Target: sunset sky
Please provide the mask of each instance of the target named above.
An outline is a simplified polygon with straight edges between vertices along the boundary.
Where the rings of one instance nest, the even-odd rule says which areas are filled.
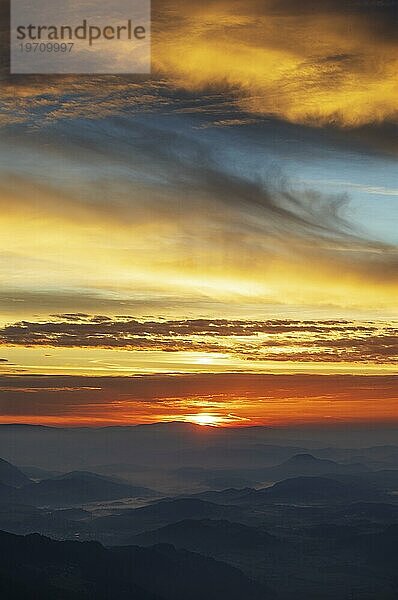
[[[95,76],[9,76],[3,59],[0,98],[0,421],[69,425],[123,424],[177,420],[219,425],[237,425],[366,422],[389,423],[398,421],[398,172],[397,163],[398,51],[396,35],[396,3],[354,0],[207,0],[153,2],[152,75],[148,77]]]

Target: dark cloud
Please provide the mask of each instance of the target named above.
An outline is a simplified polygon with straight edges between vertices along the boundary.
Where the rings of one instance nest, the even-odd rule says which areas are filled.
[[[314,321],[282,320],[255,321],[215,319],[168,320],[158,321],[129,319],[79,315],[75,316],[68,314],[65,319],[59,314],[59,319],[45,322],[22,321],[3,327],[0,331],[0,345],[99,348],[114,348],[139,351],[152,350],[171,352],[186,351],[223,353],[256,361],[335,362],[392,363],[398,360],[398,330],[390,324],[373,322],[363,323],[342,321]]]
[[[363,149],[368,149],[368,151],[375,151],[396,157],[398,154],[398,127],[397,123],[387,121],[383,123],[363,125],[350,131],[350,137],[354,140],[358,140]]]

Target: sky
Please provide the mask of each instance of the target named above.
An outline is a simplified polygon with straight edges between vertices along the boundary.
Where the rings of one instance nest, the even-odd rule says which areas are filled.
[[[59,425],[128,423],[180,420],[216,425],[242,425],[314,422],[390,422],[398,420],[398,393],[396,384],[398,291],[397,46],[395,22],[396,1],[269,0],[185,2],[153,2],[151,76],[8,76],[6,30],[1,31],[3,53],[0,98],[0,407],[2,422],[29,422]],[[158,392],[167,388],[167,402]]]

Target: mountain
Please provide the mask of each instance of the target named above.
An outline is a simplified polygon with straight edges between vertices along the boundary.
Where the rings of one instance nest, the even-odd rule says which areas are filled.
[[[240,508],[223,506],[197,499],[189,498],[183,499],[165,500],[135,509],[126,509],[116,515],[111,515],[97,518],[93,521],[92,525],[94,532],[131,534],[138,533],[154,529],[183,520],[190,519],[221,519],[225,518],[238,519],[241,515]]]
[[[267,532],[260,528],[245,525],[225,520],[184,520],[153,531],[149,531],[132,537],[127,541],[142,546],[150,546],[161,543],[171,544],[177,548],[199,553],[228,563],[240,569],[249,576],[257,578],[261,581],[270,581],[272,572],[274,576],[280,569],[280,565],[292,564],[294,560],[294,549],[290,544]],[[278,590],[279,583],[272,587]]]
[[[359,473],[368,472],[369,468],[359,463],[351,464],[344,464],[336,462],[332,460],[317,458],[308,453],[301,453],[293,456],[284,462],[276,466],[267,468],[260,471],[256,471],[257,477],[261,476],[264,481],[278,481],[292,477],[303,476],[323,476],[327,475],[352,473],[354,474]]]
[[[345,433],[339,429],[282,429],[266,427],[206,427],[184,423],[165,423],[142,426],[94,428],[64,428],[18,425],[0,425],[0,456],[16,465],[34,465],[44,470],[65,472],[81,469],[93,472],[102,465],[121,465],[119,470],[106,470],[107,474],[118,475],[126,464],[131,462],[140,468],[156,468],[161,472],[141,481],[138,474],[128,476],[131,484],[157,488],[159,484],[166,495],[193,493],[211,488],[256,486],[260,483],[284,480],[287,476],[312,475],[326,475],[323,469],[327,464],[320,464],[317,472],[299,471],[293,469],[294,465],[284,466],[292,471],[266,472],[297,454],[312,453],[320,459],[333,459],[329,472],[364,469],[359,465],[341,465],[337,467],[333,462],[339,460],[343,463],[363,461],[367,465],[381,464],[380,468],[398,468],[398,447],[386,446],[380,451],[367,452],[364,444],[397,443],[397,432],[378,430],[355,430],[351,427]],[[191,481],[188,471],[177,473],[178,468],[205,467],[207,472],[197,473]],[[346,446],[347,442],[359,448],[349,450]],[[39,473],[35,479],[51,478]],[[334,449],[330,447],[331,442],[338,445]]]
[[[268,550],[281,547],[281,543],[275,536],[256,528],[224,520],[184,520],[153,531],[146,532],[132,537],[129,542],[142,546],[149,546],[161,543],[171,544],[178,548],[182,548],[217,558],[222,558],[226,560],[236,555],[248,554],[258,553],[262,554]]]
[[[20,487],[29,483],[30,483],[30,479],[19,469],[4,459],[0,459],[0,483],[8,486],[15,487]]]
[[[192,466],[222,468],[245,468],[266,466],[275,464],[298,452],[305,451],[302,446],[286,447],[275,444],[269,438],[275,437],[276,433],[266,428],[223,428],[205,427],[189,423],[176,422],[120,427],[65,428],[22,425],[0,425],[0,455],[15,464],[34,465],[47,470],[70,471],[76,469],[86,469],[91,471],[93,466],[129,462],[134,456],[134,462],[139,462],[139,466],[155,466],[173,469]]]
[[[349,502],[357,500],[381,499],[383,495],[380,491],[363,481],[355,479],[345,482],[335,479],[323,477],[295,477],[277,483],[270,487],[250,492],[240,500],[239,504],[244,504],[255,505],[265,503],[303,504],[322,503],[331,505],[336,503]]]
[[[25,486],[19,490],[19,498],[21,502],[37,506],[65,506],[100,501],[107,501],[130,497],[152,497],[158,495],[153,491],[147,488],[133,486],[127,483],[118,482],[106,477],[87,472],[73,472],[54,478],[45,480]]]
[[[237,489],[233,488],[220,491],[209,491],[191,495],[190,497],[225,505],[232,504],[236,507],[253,506],[280,502],[284,504],[319,503],[331,504],[343,502],[350,502],[371,500],[373,501],[385,499],[384,493],[373,484],[360,476],[353,476],[344,474],[325,477],[293,477],[280,481],[269,487],[257,489],[251,488]]]
[[[126,486],[131,489],[136,491],[138,496],[140,492],[143,497],[153,497],[158,495],[156,491],[142,486],[133,485],[124,480],[117,477],[86,471],[78,470],[56,475],[50,478],[51,479],[59,481],[72,480],[78,480],[88,482],[92,484],[108,484],[118,484],[122,486]]]
[[[62,472],[56,471],[52,471],[45,469],[41,469],[40,467],[30,466],[21,466],[20,469],[27,477],[33,480],[38,480],[54,478],[62,474]]]
[[[267,600],[273,597],[265,586],[255,583],[237,569],[218,561],[185,551],[178,551],[173,546],[163,545],[150,548],[128,547],[107,549],[96,542],[57,542],[36,534],[23,537],[0,532],[0,551],[2,558],[0,566],[0,595],[6,600],[99,600],[201,600],[240,600],[244,597],[250,600]]]
[[[13,502],[12,504],[0,504],[0,530],[4,530],[10,532],[19,534],[36,533],[36,532],[57,537],[68,538],[72,538],[75,534],[79,534],[82,528],[76,517],[72,514],[63,514],[64,511],[50,511],[29,506],[17,504]]]
[[[342,463],[323,458],[318,458],[307,452],[291,454],[297,448],[285,447],[285,452],[288,456],[287,460],[279,464],[270,466],[263,466],[274,461],[276,457],[282,454],[281,448],[256,444],[247,451],[256,454],[255,459],[247,461],[247,466],[243,468],[237,467],[238,461],[234,460],[235,468],[182,467],[169,472],[179,481],[185,483],[187,493],[196,489],[201,490],[222,490],[230,488],[259,487],[289,478],[300,476],[330,476],[336,474],[353,474],[358,475],[369,472],[370,468],[360,463]],[[203,464],[208,464],[203,454]],[[242,449],[240,462],[244,453]],[[257,463],[261,464],[260,469]]]

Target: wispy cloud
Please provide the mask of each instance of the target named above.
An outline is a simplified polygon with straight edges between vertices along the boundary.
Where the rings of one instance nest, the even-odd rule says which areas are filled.
[[[77,119],[72,122],[57,122],[48,129],[13,138],[12,149],[6,152],[0,198],[2,209],[1,222],[4,233],[0,247],[0,263],[5,297],[31,300],[40,293],[45,304],[53,303],[47,312],[87,309],[91,310],[97,296],[99,307],[114,301],[148,304],[147,314],[155,304],[196,305],[196,315],[207,314],[203,307],[212,302],[305,305],[392,309],[397,291],[397,249],[394,245],[373,240],[360,233],[349,217],[350,200],[344,194],[330,194],[296,185],[274,164],[260,165],[258,156],[246,151],[248,139],[238,137],[232,151],[222,136],[194,130],[179,119],[161,121],[124,115],[95,121]],[[21,153],[30,152],[29,166],[19,169]],[[21,307],[10,301],[6,309],[11,313]],[[58,302],[63,294],[65,298],[64,308]],[[73,295],[77,306],[68,301]]]

